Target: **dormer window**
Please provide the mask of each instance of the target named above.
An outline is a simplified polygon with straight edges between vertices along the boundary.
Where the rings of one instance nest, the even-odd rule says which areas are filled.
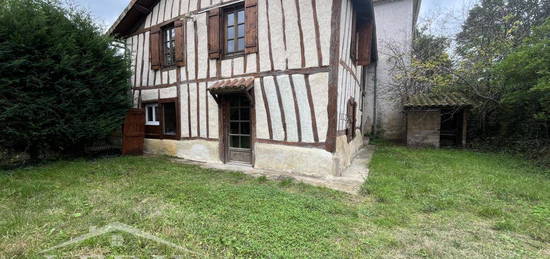
[[[175,65],[175,54],[176,36],[175,27],[172,25],[168,25],[170,26],[167,26],[162,29],[163,41],[163,66],[166,67],[170,67]]]

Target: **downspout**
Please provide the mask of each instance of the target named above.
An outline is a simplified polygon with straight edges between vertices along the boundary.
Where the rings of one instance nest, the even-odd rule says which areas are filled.
[[[377,113],[377,75],[378,69],[377,71],[378,62],[377,60],[374,65],[374,71],[373,82],[374,80],[373,87],[373,122],[371,132],[376,135]]]

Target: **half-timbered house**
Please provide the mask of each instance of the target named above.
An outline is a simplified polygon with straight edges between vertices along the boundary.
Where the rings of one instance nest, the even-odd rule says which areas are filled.
[[[131,60],[134,107],[145,109],[145,150],[150,153],[170,155],[192,160],[216,163],[236,163],[250,165],[256,168],[321,176],[338,175],[349,165],[353,156],[364,143],[364,132],[361,126],[369,67],[377,60],[376,27],[372,0],[132,0],[110,30],[110,34],[125,40]]]

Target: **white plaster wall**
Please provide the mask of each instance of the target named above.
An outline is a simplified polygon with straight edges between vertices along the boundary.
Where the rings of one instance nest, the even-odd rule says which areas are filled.
[[[266,93],[267,102],[269,106],[271,122],[272,126],[273,140],[284,141],[284,131],[281,111],[277,97],[276,86],[273,77],[264,77],[264,89]]]
[[[328,118],[327,109],[329,101],[328,90],[328,73],[317,73],[319,74],[310,75],[309,77],[313,99],[316,118],[318,130],[319,141],[325,143],[328,129]]]
[[[141,91],[141,95],[142,101],[148,101],[157,100],[159,99],[158,90],[156,89],[152,89],[154,90],[143,90]]]
[[[254,83],[255,108],[256,116],[256,137],[260,139],[270,139],[269,132],[269,127],[266,109],[265,108],[265,101],[263,97],[261,88],[260,79],[256,79]]]
[[[391,68],[390,57],[388,48],[389,44],[396,44],[405,50],[409,52],[412,45],[413,25],[413,0],[402,0],[400,1],[389,1],[375,4],[375,13],[377,21],[377,40],[379,56],[377,71],[377,105],[376,109],[377,113],[377,123],[376,121],[377,132],[382,134],[383,137],[390,139],[402,139],[404,135],[404,115],[402,112],[402,107],[398,99],[388,94],[390,90],[391,76],[389,72]]]
[[[159,98],[161,99],[172,98],[176,98],[177,96],[177,87],[173,86],[175,87],[164,88],[160,89],[160,94]]]
[[[282,75],[277,77],[277,80],[281,97],[282,104],[283,108],[283,112],[285,113],[285,119],[286,125],[287,137],[286,141],[293,142],[298,142],[298,128],[296,114],[296,109],[294,105],[294,99],[288,75]]]
[[[301,123],[301,130],[302,142],[309,143],[313,143],[314,141],[313,130],[312,125],[311,110],[309,104],[308,96],[307,92],[305,79],[304,75],[293,75],[292,78],[294,85],[298,107],[299,114]]]

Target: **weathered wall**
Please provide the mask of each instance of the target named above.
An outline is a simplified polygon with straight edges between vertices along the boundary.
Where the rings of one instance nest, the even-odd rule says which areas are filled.
[[[390,139],[403,139],[405,126],[404,121],[403,107],[399,99],[393,94],[395,89],[392,85],[392,77],[390,73],[392,66],[390,59],[391,55],[390,46],[398,47],[405,53],[409,53],[411,49],[413,36],[414,0],[399,0],[397,1],[379,1],[374,4],[375,11],[378,49],[379,57],[377,68],[377,85],[376,130],[382,137]]]
[[[216,60],[208,60],[207,37],[207,10],[212,7],[239,2],[240,1],[212,1],[212,5],[207,1],[193,1],[161,0],[145,20],[139,33],[128,38],[127,43],[132,59],[132,68],[134,74],[131,80],[134,86],[135,106],[140,100],[145,101],[173,97],[178,97],[180,101],[181,129],[183,138],[218,139],[218,106],[207,91],[207,87],[222,79],[252,76],[258,78],[255,83],[257,123],[272,129],[258,128],[258,138],[279,141],[303,143],[322,143],[326,139],[328,123],[326,108],[328,104],[328,72],[330,37],[331,0],[314,0],[300,1],[288,0],[278,1],[258,1],[258,37],[259,49],[258,53],[230,59]],[[187,13],[185,56],[188,60],[183,68],[156,71],[151,70],[149,60],[149,30],[152,26],[183,17]]]
[[[407,111],[407,145],[417,147],[422,146],[439,147],[440,145],[441,112],[438,110],[434,110],[430,111]]]
[[[336,141],[336,152],[334,156],[334,164],[333,175],[340,176],[344,169],[346,169],[351,163],[353,159],[357,153],[364,145],[364,139],[359,128],[356,131],[356,137],[352,141],[348,142],[347,136],[343,135],[338,137]]]
[[[328,128],[327,106],[331,100],[328,95],[332,0],[306,0],[258,1],[258,52],[230,59],[208,59],[207,14],[208,9],[241,1],[211,1],[161,0],[145,20],[138,32],[127,38],[126,42],[132,62],[133,75],[131,81],[134,87],[134,105],[138,106],[141,102],[170,98],[179,98],[181,141],[146,139],[146,152],[171,155],[194,160],[219,163],[219,136],[218,105],[206,89],[220,80],[244,77],[256,77],[254,90],[256,121],[256,136],[258,141],[255,145],[256,167],[313,174],[331,174],[333,168],[332,155],[324,149]],[[151,69],[149,58],[149,31],[152,26],[183,18],[187,15],[185,52],[186,66],[155,71]],[[286,163],[274,163],[270,158],[276,153]],[[342,82],[349,82],[353,76],[347,73]],[[347,89],[348,93],[355,91]]]
[[[255,147],[255,168],[287,172],[301,174],[319,176],[329,176],[333,175],[333,154],[322,149],[314,148],[300,147],[284,145],[275,145],[271,144],[257,143]]]

